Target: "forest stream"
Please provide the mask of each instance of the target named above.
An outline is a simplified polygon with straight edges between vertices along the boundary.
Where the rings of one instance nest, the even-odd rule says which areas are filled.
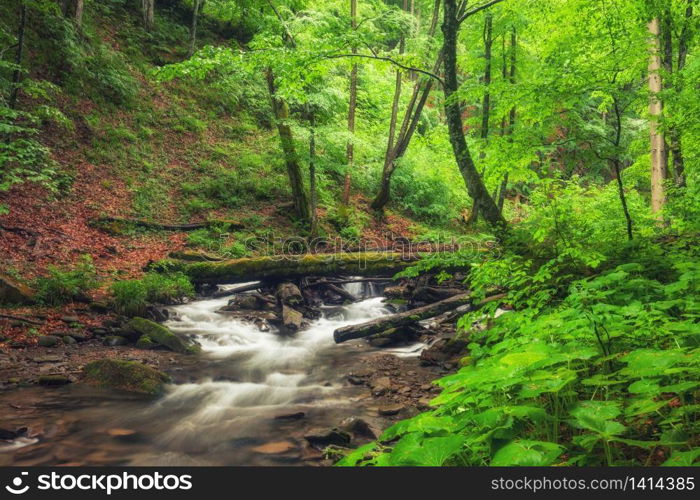
[[[78,384],[54,388],[35,387],[6,392],[0,395],[0,407],[11,408],[12,416],[1,415],[33,430],[37,438],[22,437],[5,445],[0,456],[9,465],[97,464],[104,465],[297,465],[322,460],[320,451],[305,444],[305,436],[317,429],[332,429],[344,421],[358,419],[372,427],[386,427],[367,393],[367,386],[348,384],[347,376],[377,350],[364,342],[333,343],[333,330],[343,326],[360,323],[389,314],[377,284],[364,282],[344,284],[345,289],[363,300],[344,306],[323,306],[323,315],[293,337],[280,336],[275,331],[261,332],[255,325],[215,312],[227,303],[227,298],[197,300],[184,305],[172,306],[173,318],[165,324],[176,333],[194,335],[204,351],[169,370],[175,381],[161,398],[155,400],[107,391],[100,391]],[[415,362],[425,344],[415,344],[382,350],[383,355],[388,354]]]

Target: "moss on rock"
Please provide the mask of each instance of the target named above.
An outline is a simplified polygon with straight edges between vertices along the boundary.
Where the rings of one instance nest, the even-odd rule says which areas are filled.
[[[102,388],[108,388],[153,395],[157,395],[163,392],[165,383],[169,382],[170,378],[164,373],[136,361],[127,361],[112,359],[104,359],[89,363],[85,367],[83,373],[83,382]]]
[[[184,354],[194,354],[201,351],[200,346],[191,340],[175,334],[165,327],[147,319],[136,317],[131,320],[128,325],[129,328],[139,333],[141,337],[146,336],[148,341],[165,347],[176,352]]]

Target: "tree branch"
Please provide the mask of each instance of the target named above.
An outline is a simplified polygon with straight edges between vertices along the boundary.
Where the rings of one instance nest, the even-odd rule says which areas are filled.
[[[405,65],[389,57],[376,55],[344,53],[342,54],[329,54],[324,56],[325,59],[330,59],[351,57],[355,57],[379,60],[388,62],[398,67],[407,71],[414,71],[425,75],[436,80],[441,84],[443,84],[442,78],[435,74],[429,71],[414,67]]]
[[[466,19],[471,16],[494,5],[503,1],[504,0],[491,0],[485,3],[474,7],[468,10],[461,14],[458,18],[458,23],[462,23]]]

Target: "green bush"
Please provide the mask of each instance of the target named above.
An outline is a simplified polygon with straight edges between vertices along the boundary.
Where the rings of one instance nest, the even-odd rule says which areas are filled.
[[[72,301],[76,299],[81,299],[85,298],[88,292],[96,287],[98,283],[98,279],[92,259],[89,255],[84,255],[73,269],[67,269],[51,266],[48,269],[48,276],[36,278],[34,286],[37,292],[37,300],[42,303],[49,305],[58,305]]]
[[[149,272],[141,280],[126,280],[113,283],[111,289],[115,309],[120,313],[129,316],[136,316],[143,315],[148,303],[173,303],[194,296],[194,287],[187,277],[181,273],[165,273]]]

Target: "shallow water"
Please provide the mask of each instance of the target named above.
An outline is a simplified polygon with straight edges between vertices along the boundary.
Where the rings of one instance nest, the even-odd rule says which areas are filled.
[[[97,391],[80,385],[51,388],[35,387],[0,395],[0,405],[13,404],[15,421],[19,405],[22,419],[15,424],[43,430],[39,443],[10,443],[0,451],[0,465],[47,465],[56,463],[147,465],[254,465],[302,464],[303,434],[311,427],[332,427],[348,416],[369,417],[360,403],[362,389],[346,384],[345,375],[362,354],[374,351],[363,342],[333,343],[333,330],[342,326],[359,323],[388,314],[381,297],[371,297],[346,306],[324,308],[323,316],[294,337],[282,337],[273,332],[262,332],[254,325],[214,312],[227,303],[228,298],[202,300],[172,308],[179,318],[166,323],[173,331],[194,335],[202,345],[203,354],[172,373],[175,383],[168,386],[166,394],[156,401],[134,396]],[[255,449],[262,444],[287,440],[291,444],[288,452],[271,454]],[[347,290],[359,296],[370,296],[378,292],[369,283],[346,284]],[[397,355],[410,356],[419,354],[419,345],[390,350]],[[306,414],[300,421],[274,418],[299,412]],[[20,444],[25,447],[9,449]]]

